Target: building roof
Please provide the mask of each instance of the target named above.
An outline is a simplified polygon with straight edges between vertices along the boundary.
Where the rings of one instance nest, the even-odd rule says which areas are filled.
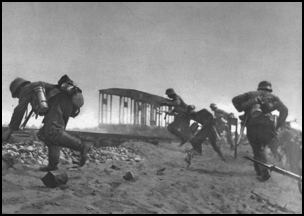
[[[164,102],[169,100],[165,98],[160,96],[140,91],[133,89],[112,88],[111,88],[107,89],[103,89],[99,90],[99,94],[108,94],[113,95],[126,97],[131,98],[138,101],[151,104],[158,106],[159,106]]]

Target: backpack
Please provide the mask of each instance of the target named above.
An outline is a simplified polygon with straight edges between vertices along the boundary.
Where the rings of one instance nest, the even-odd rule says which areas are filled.
[[[66,75],[63,75],[58,82],[59,89],[67,94],[71,98],[73,105],[73,110],[71,116],[72,117],[74,118],[75,117],[80,113],[80,109],[83,105],[84,103],[84,99],[82,94],[82,90]]]

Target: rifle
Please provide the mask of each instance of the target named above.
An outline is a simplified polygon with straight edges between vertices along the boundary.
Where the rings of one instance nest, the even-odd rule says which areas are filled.
[[[254,159],[247,156],[244,156],[244,158],[250,160],[259,164],[260,165],[265,167],[271,171],[275,171],[276,172],[290,177],[297,180],[298,182],[299,189],[302,194],[302,176],[287,170],[285,170],[272,164],[267,164],[260,161]]]
[[[27,123],[32,115],[34,111],[33,108],[28,115],[26,117],[22,125],[21,124],[21,129],[24,129]]]
[[[244,132],[248,118],[248,117],[246,114],[244,122],[242,123],[241,124],[240,134],[236,143],[236,146],[238,146],[244,133]]]

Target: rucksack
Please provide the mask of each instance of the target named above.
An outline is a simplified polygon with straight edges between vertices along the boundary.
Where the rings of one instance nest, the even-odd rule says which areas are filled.
[[[59,89],[67,94],[71,98],[73,105],[73,110],[71,116],[72,117],[74,118],[75,117],[79,114],[80,110],[84,103],[83,94],[82,96],[82,91],[67,75],[63,75],[58,82]]]

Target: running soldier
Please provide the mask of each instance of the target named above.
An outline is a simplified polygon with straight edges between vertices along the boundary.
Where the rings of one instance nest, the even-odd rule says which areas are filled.
[[[202,153],[202,143],[208,138],[210,142],[212,147],[222,160],[225,161],[225,159],[218,145],[217,144],[217,134],[215,126],[215,120],[213,117],[212,113],[210,112],[206,109],[203,109],[198,112],[196,112],[192,111],[190,114],[190,118],[195,121],[202,125],[201,129],[196,133],[194,137],[192,137],[189,141],[191,144],[193,148],[188,152],[187,153],[185,160],[189,167],[191,165],[191,161],[194,155],[201,155]]]
[[[18,98],[19,102],[13,113],[8,129],[2,136],[2,141],[8,140],[13,131],[18,130],[24,115],[27,109],[28,104],[30,104],[37,115],[44,116],[43,123],[44,123],[43,127],[38,131],[38,138],[45,142],[48,148],[48,158],[49,162],[47,166],[39,168],[42,171],[50,171],[58,169],[57,165],[59,164],[60,148],[65,147],[81,152],[81,158],[79,163],[80,167],[84,165],[87,159],[87,154],[90,148],[89,144],[81,141],[81,140],[68,134],[65,130],[69,117],[76,117],[78,114],[83,103],[83,97],[80,89],[74,85],[73,80],[72,82],[66,74],[59,80],[57,85],[55,85],[43,82],[31,82],[17,77],[10,85],[10,89],[13,98]]]
[[[212,103],[210,105],[211,110],[215,113],[214,114],[216,125],[217,130],[221,135],[224,131],[226,133],[226,137],[227,141],[230,146],[231,149],[234,149],[231,130],[232,120],[234,117],[233,113],[228,113],[223,110],[218,108],[216,104]]]
[[[162,105],[166,105],[174,107],[172,111],[167,113],[169,115],[174,115],[174,121],[168,125],[167,130],[176,136],[181,140],[180,144],[181,146],[187,142],[190,139],[191,135],[191,130],[189,126],[190,124],[189,111],[193,110],[195,106],[190,106],[185,103],[180,96],[175,93],[174,89],[170,88],[166,90],[166,94],[170,100],[168,100],[162,103]]]
[[[233,98],[232,102],[236,109],[240,112],[244,111],[245,113],[244,122],[246,126],[247,130],[247,137],[251,145],[255,159],[262,162],[267,162],[265,147],[271,143],[276,138],[277,134],[277,130],[284,125],[286,119],[288,114],[288,109],[281,101],[278,97],[272,94],[272,86],[270,82],[266,81],[261,81],[258,86],[257,91],[251,91],[240,95]],[[254,167],[259,181],[267,181],[270,177],[268,169],[255,163],[254,162]],[[276,122],[274,116],[270,113],[275,110],[279,111],[279,115],[276,125],[275,122]]]

